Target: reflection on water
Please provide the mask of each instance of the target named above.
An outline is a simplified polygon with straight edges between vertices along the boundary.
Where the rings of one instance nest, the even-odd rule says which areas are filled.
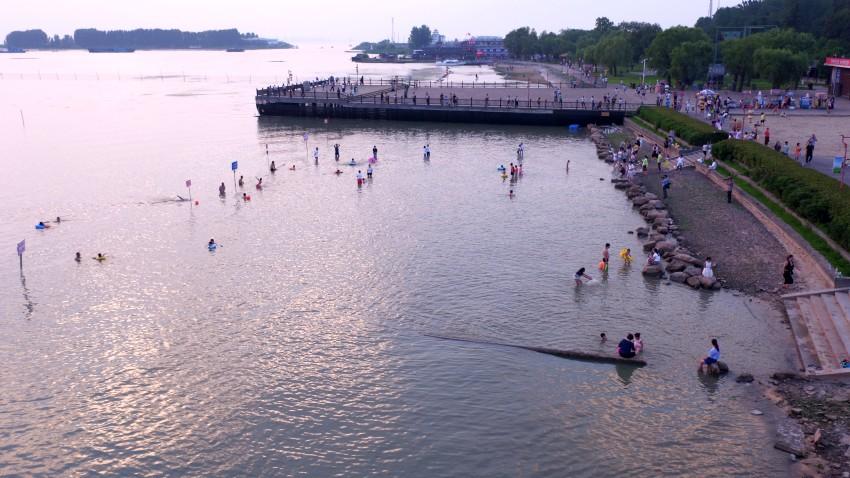
[[[0,255],[0,360],[0,461],[6,474],[76,475],[88,473],[248,476],[313,475],[468,476],[733,475],[745,470],[786,471],[770,449],[769,430],[737,400],[740,390],[726,378],[703,382],[694,371],[710,337],[719,335],[726,361],[759,373],[785,358],[768,340],[783,327],[756,321],[739,299],[725,293],[701,295],[682,287],[642,278],[638,252],[633,267],[621,266],[583,287],[575,287],[571,275],[582,265],[594,274],[604,243],[643,250],[629,231],[642,223],[623,196],[600,179],[609,173],[589,142],[560,129],[255,118],[250,92],[228,83],[205,83],[211,94],[174,97],[186,87],[180,80],[155,82],[53,82],[49,87],[23,80],[0,90],[0,126],[11,141],[0,142],[2,156],[15,159],[1,180],[0,201],[15,206],[1,211],[0,242],[11,245],[27,237],[26,283],[12,255]],[[609,353],[628,332],[642,332],[648,366],[643,369],[569,361],[522,350],[427,338],[432,333]],[[380,152],[373,179],[357,189],[354,168],[333,162],[332,144],[342,144],[342,158],[367,159],[374,144]],[[496,167],[514,161],[517,143],[527,144],[523,178],[513,184],[501,181]],[[174,61],[161,51],[138,56],[138,69],[157,75],[155,60]],[[69,220],[39,236],[31,233],[34,222],[59,215]],[[71,68],[61,54],[43,55],[42,69]],[[184,194],[188,178],[197,204],[161,201]],[[76,250],[87,258],[104,251],[109,260],[73,262]],[[13,121],[20,105],[28,111],[26,131]],[[233,159],[247,182],[243,189],[234,186]],[[307,152],[318,145],[321,156],[317,166]],[[213,254],[205,246],[211,236],[221,245]],[[425,143],[433,150],[430,163],[421,159]],[[217,187],[224,180],[228,193],[219,199]],[[255,177],[264,177],[264,189],[254,189]],[[268,173],[269,158],[281,169]],[[610,341],[599,345],[602,330]]]

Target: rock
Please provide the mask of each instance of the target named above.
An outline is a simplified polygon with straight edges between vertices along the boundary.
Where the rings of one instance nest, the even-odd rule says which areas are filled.
[[[789,416],[794,417],[800,417],[802,414],[802,409],[798,408],[791,408],[789,412]]]
[[[795,447],[795,446],[785,440],[779,439],[774,444],[774,448],[788,453],[798,458],[804,458],[806,454],[804,449]]]
[[[670,276],[670,280],[674,282],[681,283],[685,283],[687,277],[684,273],[679,271],[680,272],[673,272]],[[669,269],[668,267],[668,271],[669,273]]]
[[[722,288],[722,284],[718,281],[714,281],[716,282],[712,285],[712,290],[719,290]]]
[[[627,230],[627,234],[634,234],[634,231],[629,230],[628,232]]]
[[[755,409],[754,409],[749,412],[753,415],[758,416],[764,415],[763,414],[763,412],[759,410]]]
[[[654,228],[661,227],[667,227],[669,223],[667,218],[655,218],[652,223]]]
[[[630,186],[626,183],[615,183],[614,185],[615,189],[622,190],[624,190],[628,188]]]
[[[819,427],[814,434],[812,443],[815,445],[819,442],[822,436],[822,431]]]
[[[690,277],[696,277],[698,281],[700,276],[701,277],[702,270],[696,267],[692,266],[687,266],[684,271],[685,274]]]
[[[642,206],[648,203],[649,201],[650,200],[643,196],[637,196],[632,199],[633,204],[636,206]]]
[[[702,288],[706,289],[710,289],[713,288],[714,284],[716,283],[716,279],[708,277],[700,276],[700,281]]]
[[[643,196],[645,197],[649,200],[657,200],[658,198],[655,194],[651,193],[647,193]]]
[[[643,245],[643,250],[646,252],[648,252],[654,249],[656,242],[654,241],[650,241],[644,244]]]
[[[700,269],[704,267],[704,262],[687,254],[680,254],[675,257],[675,259],[692,265],[700,268]]]
[[[747,373],[742,373],[736,377],[736,382],[739,383],[750,383],[754,381],[754,377],[751,374]]]
[[[692,276],[686,279],[685,283],[691,287],[695,289],[699,289],[700,287],[700,282],[698,277]]]
[[[809,393],[813,393],[815,391],[815,387],[811,385],[808,385],[804,387],[804,390]]]
[[[656,248],[663,252],[670,252],[674,250],[677,244],[676,244],[675,240],[667,240],[656,243]]]
[[[656,232],[650,235],[650,239],[651,241],[658,242],[666,240],[666,236]]]
[[[656,231],[660,234],[666,234],[669,232],[667,227],[662,227],[664,226],[656,228]]]
[[[686,264],[676,260],[673,260],[667,265],[666,270],[669,272],[681,272],[685,270],[687,266]],[[686,277],[688,275],[682,274]]]
[[[663,273],[662,269],[660,265],[648,265],[643,268],[642,273],[644,276],[653,277],[660,277]]]
[[[646,237],[648,234],[648,228],[644,227],[637,227],[635,231],[638,237]]]

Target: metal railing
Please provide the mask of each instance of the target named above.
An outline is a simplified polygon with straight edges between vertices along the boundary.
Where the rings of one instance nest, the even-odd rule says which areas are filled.
[[[555,101],[548,99],[515,98],[511,99],[498,98],[498,99],[461,98],[445,96],[442,100],[435,98],[389,95],[383,90],[378,92],[372,92],[367,95],[337,95],[338,92],[318,92],[314,91],[303,96],[283,97],[258,94],[256,98],[258,104],[265,104],[279,102],[300,103],[307,100],[318,101],[335,104],[380,105],[391,107],[402,106],[406,107],[438,109],[443,108],[484,108],[534,110],[575,110],[598,111],[624,111],[633,112],[642,105],[638,103],[632,103],[618,100],[612,101],[599,101],[594,103],[578,99],[570,101]]]

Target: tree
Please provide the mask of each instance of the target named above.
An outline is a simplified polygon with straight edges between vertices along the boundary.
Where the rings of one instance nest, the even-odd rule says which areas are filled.
[[[412,49],[420,49],[430,44],[432,33],[430,29],[427,25],[422,25],[419,27],[413,27],[411,30],[408,41],[409,47]]]
[[[772,88],[779,88],[785,85],[796,86],[801,78],[808,68],[808,61],[806,55],[799,53],[795,53],[788,49],[770,48],[760,48],[753,53],[754,67],[761,77],[767,79],[771,82]]]
[[[672,51],[677,47],[687,42],[701,42],[710,43],[708,36],[700,29],[678,26],[659,32],[650,45],[646,52],[648,57],[650,66],[657,69],[659,75],[664,76],[671,80]]]
[[[526,58],[534,54],[539,52],[538,38],[535,30],[528,27],[521,27],[510,32],[505,36],[504,43],[506,48],[512,56],[520,58]]]
[[[732,74],[733,78],[732,90],[741,91],[743,87],[752,77],[754,72],[753,63],[753,42],[746,39],[736,39],[722,42],[720,45],[724,64],[728,73]]]
[[[632,56],[632,49],[627,34],[623,32],[616,32],[605,36],[596,46],[592,53],[598,63],[605,65],[613,75],[617,75],[618,67],[630,63]]]
[[[641,22],[622,22],[618,25],[617,29],[627,34],[632,55],[631,59],[632,63],[639,63],[645,56],[646,50],[655,38],[662,30],[660,26],[656,24],[652,24]]]
[[[689,86],[698,80],[706,78],[708,70],[708,66],[712,59],[713,51],[711,43],[704,40],[699,41],[685,42],[674,48],[670,55],[671,60],[670,73],[672,77],[681,84]]]
[[[5,44],[7,47],[18,48],[45,48],[48,44],[48,36],[43,30],[37,29],[32,30],[20,31],[13,31],[6,35]]]

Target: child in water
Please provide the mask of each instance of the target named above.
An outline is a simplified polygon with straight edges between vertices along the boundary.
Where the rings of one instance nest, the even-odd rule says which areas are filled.
[[[80,252],[76,252],[75,258],[74,260],[79,263],[81,262],[81,254]]]
[[[631,264],[632,260],[632,258],[630,248],[625,248],[621,250],[620,255],[626,265],[627,265]]]
[[[633,344],[634,342],[635,353],[637,354],[641,353],[644,346],[644,345],[642,341],[640,333],[634,333],[634,337]]]
[[[575,273],[574,278],[577,286],[581,286],[583,284],[582,279],[583,278],[589,280],[594,280],[590,276],[585,273],[585,269],[586,268],[582,267]]]
[[[605,332],[601,332],[603,333],[600,333],[600,343],[605,343],[607,340],[607,336]]]

